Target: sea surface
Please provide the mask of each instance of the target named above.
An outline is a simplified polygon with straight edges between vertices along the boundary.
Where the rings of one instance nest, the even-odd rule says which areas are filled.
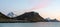
[[[36,23],[0,23],[0,27],[60,27],[60,22],[38,22]]]

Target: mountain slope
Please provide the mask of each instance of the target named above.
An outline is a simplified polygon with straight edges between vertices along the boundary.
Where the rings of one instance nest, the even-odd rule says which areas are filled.
[[[20,20],[25,20],[35,22],[46,22],[46,20],[41,17],[38,13],[34,12],[27,12],[19,16],[15,17],[15,19]]]

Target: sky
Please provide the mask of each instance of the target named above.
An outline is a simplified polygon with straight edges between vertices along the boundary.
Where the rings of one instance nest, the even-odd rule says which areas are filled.
[[[48,18],[48,17],[52,19],[57,18],[55,19],[60,20],[60,7],[59,9],[60,5],[60,0],[0,0],[0,12],[1,12],[6,15],[10,12],[14,12],[15,14],[20,15],[24,13],[25,12],[34,11],[39,13],[39,15],[40,15],[44,18]]]
[[[25,12],[25,9],[27,11],[28,10],[29,11],[33,6],[34,8],[34,6],[39,4],[41,0],[0,0],[0,10],[2,13],[7,14],[12,11],[12,12],[19,13],[20,13],[20,14]],[[22,13],[22,11],[23,11],[23,12]]]

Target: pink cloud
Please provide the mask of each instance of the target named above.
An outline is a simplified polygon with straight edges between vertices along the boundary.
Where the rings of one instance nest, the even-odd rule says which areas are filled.
[[[27,10],[23,10],[25,11],[27,11],[38,10],[39,9],[48,7],[48,6],[51,2],[51,0],[40,0],[42,1],[39,0],[39,4],[36,4],[38,5],[33,4],[36,5],[31,8]],[[35,0],[30,0],[32,2]],[[38,2],[37,1],[37,3],[38,3]]]
[[[34,10],[47,7],[50,2],[50,0],[42,0],[40,4],[31,8],[31,10]]]

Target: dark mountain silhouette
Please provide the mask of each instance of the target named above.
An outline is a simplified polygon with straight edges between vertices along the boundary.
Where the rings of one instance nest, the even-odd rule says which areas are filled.
[[[16,17],[11,18],[5,15],[0,12],[0,22],[46,22],[46,20],[41,17],[37,12],[27,12],[23,14]]]
[[[27,12],[19,16],[15,17],[15,19],[20,20],[25,20],[35,22],[46,22],[46,20],[41,17],[37,12]]]
[[[8,17],[0,12],[0,18],[10,18]]]
[[[15,20],[12,18],[8,17],[0,12],[0,24],[1,22],[3,23],[7,22],[5,23],[9,22],[13,22]]]

